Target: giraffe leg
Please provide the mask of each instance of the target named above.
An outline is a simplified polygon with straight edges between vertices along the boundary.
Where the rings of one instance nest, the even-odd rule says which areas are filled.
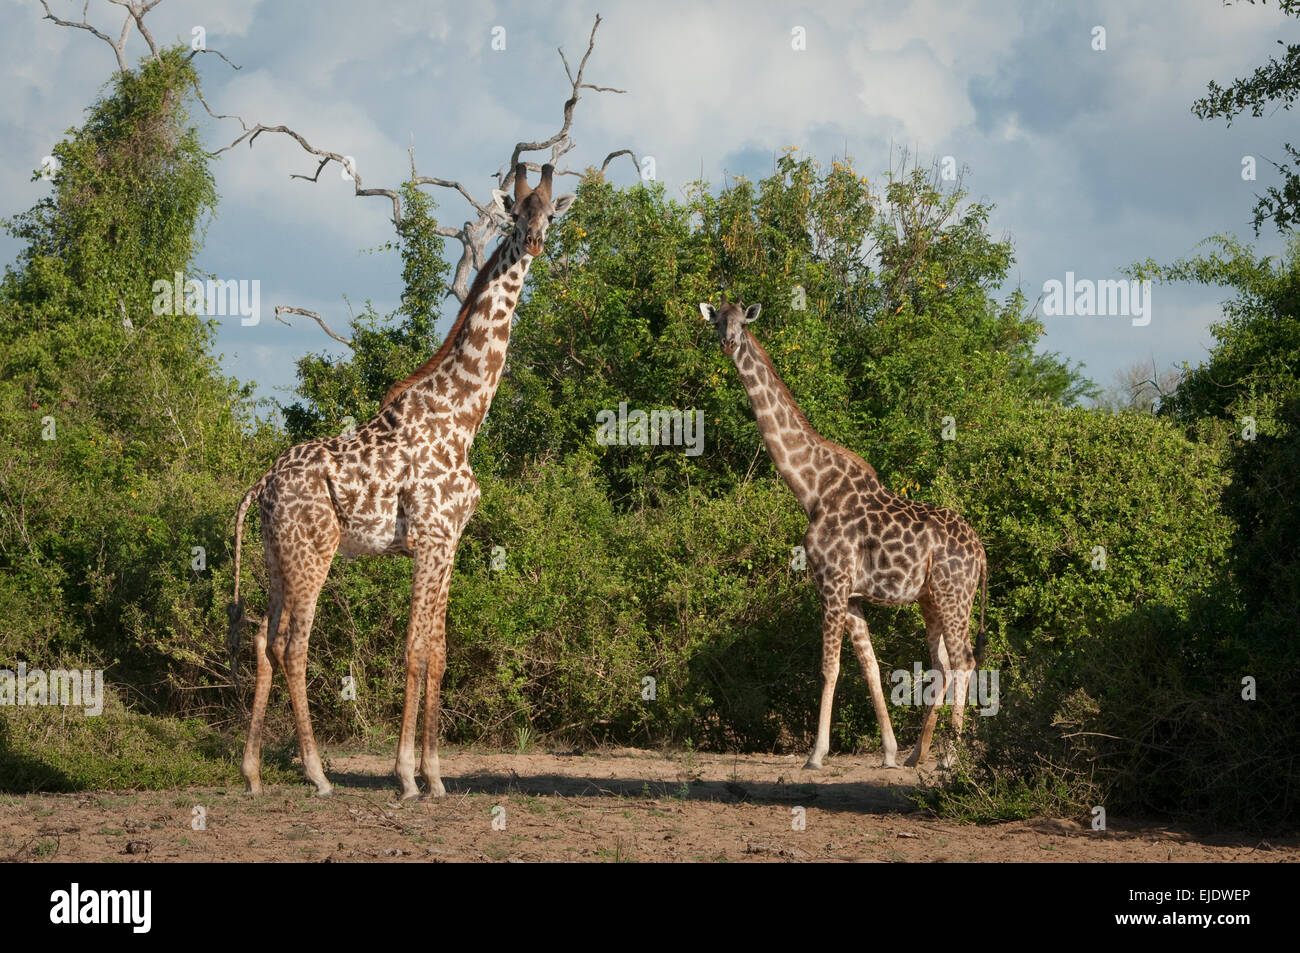
[[[284,650],[283,662],[288,682],[300,747],[300,752],[306,776],[317,787],[316,796],[324,797],[332,794],[332,788],[325,775],[311,727],[306,688],[307,649],[319,591],[319,585],[310,592],[310,597],[297,600],[293,606],[290,618],[288,643]]]
[[[833,698],[839,670],[842,639],[847,617],[846,600],[837,594],[823,600],[823,660],[822,664],[823,686],[818,723],[818,731],[815,744],[804,767],[810,770],[820,769],[824,757],[829,749],[829,736]]]
[[[255,638],[255,655],[257,663],[257,674],[250,725],[240,772],[246,783],[246,793],[259,796],[262,792],[260,769],[261,736],[268,699],[273,677],[273,667],[268,645],[268,627],[271,615],[280,616],[279,606],[268,607],[268,615],[260,622]]]
[[[964,719],[964,709],[975,664],[974,655],[970,642],[967,621],[969,610],[967,610],[967,618],[950,619],[945,634],[948,658],[952,663],[952,716],[953,738],[946,748],[945,754],[939,765],[944,768],[950,768],[956,760],[955,745],[960,738]]]
[[[419,797],[419,789],[415,781],[415,746],[421,689],[429,681],[430,637],[434,627],[434,609],[442,582],[442,572],[450,573],[452,548],[438,543],[433,537],[425,535],[418,538],[411,530],[407,540],[415,549],[415,565],[413,570],[411,607],[406,649],[406,677],[405,696],[396,762],[394,771],[401,789],[400,796],[402,800]]]
[[[440,573],[441,577],[432,612],[432,626],[427,643],[428,663],[426,667],[425,690],[425,711],[421,766],[421,773],[425,780],[429,798],[445,797],[446,791],[440,776],[440,766],[437,748],[440,713],[440,696],[441,682],[446,666],[446,645],[445,632],[447,600],[454,554],[454,550],[445,554]]]
[[[423,636],[417,636],[413,630],[408,632],[406,656],[406,676],[405,697],[397,755],[394,771],[400,786],[400,796],[402,800],[419,797],[419,790],[414,778],[415,760],[414,745],[419,703],[420,682],[427,668],[427,654],[424,649]],[[416,625],[414,595],[410,627]]]
[[[896,767],[897,745],[885,700],[878,663],[870,639],[868,627],[860,607],[856,604],[849,606],[847,619],[851,640],[869,686],[881,734],[884,760],[883,767]]]
[[[315,785],[317,796],[328,796],[332,790],[324,772],[311,727],[306,686],[307,653],[319,593],[325,582],[338,541],[337,525],[332,523],[333,511],[321,508],[304,515],[306,524],[325,528],[324,535],[277,538],[273,533],[267,537],[268,567],[277,567],[277,589],[282,595],[281,616],[270,620],[275,632],[269,653],[283,670],[287,678],[302,762],[307,779]]]
[[[905,766],[914,767],[927,760],[940,709],[944,702],[944,696],[949,680],[949,661],[943,638],[942,620],[936,608],[924,595],[919,602],[927,628],[927,637],[932,663],[939,673],[939,685],[926,686],[925,705],[920,736],[915,747],[905,762]]]
[[[267,547],[267,563],[269,584],[267,613],[259,625],[255,639],[255,655],[257,663],[257,673],[249,731],[240,771],[246,782],[246,794],[257,795],[261,794],[260,764],[261,744],[265,713],[276,665],[283,669],[283,650],[288,631],[289,618],[284,612],[284,590],[274,547]]]

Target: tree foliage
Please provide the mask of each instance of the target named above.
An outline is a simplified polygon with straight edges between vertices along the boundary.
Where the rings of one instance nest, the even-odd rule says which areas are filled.
[[[1223,118],[1229,122],[1247,110],[1255,118],[1262,117],[1267,106],[1276,102],[1279,108],[1290,111],[1300,93],[1300,44],[1278,42],[1285,49],[1281,57],[1270,57],[1265,66],[1257,67],[1249,77],[1235,80],[1226,88],[1211,80],[1207,87],[1207,95],[1193,103],[1193,113],[1202,119]],[[1253,221],[1256,236],[1264,222],[1271,221],[1280,232],[1290,231],[1300,216],[1300,175],[1293,163],[1300,161],[1300,151],[1287,142],[1283,147],[1289,160],[1271,163],[1283,179],[1281,186],[1269,186],[1257,200]],[[1279,0],[1279,9],[1288,16],[1300,16],[1300,3],[1295,0]]]
[[[536,263],[511,345],[510,368],[475,453],[493,472],[518,473],[527,460],[543,454],[595,453],[614,493],[640,504],[659,502],[686,486],[726,489],[747,476],[772,473],[743,390],[696,308],[699,301],[718,299],[720,288],[764,307],[756,332],[815,428],[889,466],[933,456],[943,416],[972,420],[990,388],[1011,387],[1026,400],[1045,398],[1071,403],[1090,388],[1075,368],[1033,350],[1042,327],[1026,314],[1019,291],[999,302],[993,295],[1013,260],[1010,242],[987,235],[988,206],[966,203],[960,190],[944,191],[922,170],[906,170],[879,193],[847,162],[833,162],[829,171],[787,149],[772,175],[756,184],[740,178],[717,194],[698,182],[683,202],[669,200],[658,183],[620,191],[594,175],[584,182],[572,211],[548,236],[548,258]],[[596,414],[620,407],[701,412],[707,452],[689,457],[678,447],[596,446]]]
[[[108,681],[132,685],[147,706],[191,705],[200,695],[177,702],[169,677],[194,689],[210,677],[205,642],[219,631],[210,619],[212,569],[227,548],[230,501],[251,463],[265,452],[268,437],[246,415],[251,390],[222,375],[212,351],[213,324],[196,313],[155,313],[153,283],[193,275],[203,227],[217,200],[205,152],[187,114],[195,77],[186,51],[178,48],[116,76],[89,110],[86,121],[52,150],[58,161],[49,195],[7,225],[26,244],[0,284],[0,427],[8,451],[0,472],[0,657],[47,669],[59,662],[107,669]],[[196,547],[202,550],[205,569],[195,569]]]

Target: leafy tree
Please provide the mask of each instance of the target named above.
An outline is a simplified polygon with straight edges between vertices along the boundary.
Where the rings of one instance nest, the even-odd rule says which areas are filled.
[[[0,283],[0,428],[9,452],[0,473],[0,656],[47,667],[64,658],[79,666],[108,667],[108,680],[133,682],[147,701],[169,705],[169,676],[197,687],[210,675],[219,622],[210,618],[213,569],[225,548],[231,501],[267,437],[247,417],[250,390],[223,376],[211,352],[213,322],[179,308],[156,308],[154,282],[193,275],[203,227],[217,200],[205,152],[186,112],[197,81],[185,48],[146,58],[137,69],[118,73],[88,112],[87,120],[52,150],[58,162],[50,195],[6,224],[26,244]]]
[[[1233,477],[1222,504],[1236,522],[1235,581],[1251,608],[1250,628],[1259,636],[1294,645],[1293,635],[1300,627],[1300,462],[1296,449],[1300,442],[1300,238],[1291,239],[1283,258],[1257,258],[1251,249],[1232,238],[1210,239],[1210,251],[1163,266],[1149,261],[1139,266],[1141,273],[1165,281],[1190,281],[1233,288],[1236,296],[1224,305],[1225,320],[1211,327],[1216,343],[1207,362],[1188,371],[1180,387],[1161,410],[1192,428],[1209,419],[1233,435],[1228,465]]]
[[[728,488],[747,475],[771,473],[743,390],[698,313],[697,301],[717,299],[720,288],[764,307],[754,329],[813,424],[826,436],[890,466],[909,467],[929,451],[928,470],[907,471],[911,479],[934,470],[943,415],[975,420],[990,388],[1011,387],[1025,398],[1072,402],[1090,389],[1075,368],[1033,350],[1042,326],[1023,313],[1024,297],[1016,292],[1000,303],[992,295],[1013,262],[1010,241],[994,241],[986,233],[988,206],[965,205],[960,190],[944,192],[922,171],[905,172],[877,195],[848,162],[833,162],[829,171],[787,149],[773,174],[756,184],[739,177],[717,196],[699,182],[682,202],[668,200],[659,184],[618,191],[595,175],[583,182],[576,205],[551,233],[548,258],[535,264],[512,344],[510,366],[478,453],[500,472],[518,472],[526,460],[548,454],[595,453],[614,493],[645,506],[688,486]],[[700,411],[705,424],[705,453],[688,457],[680,447],[597,447],[595,415],[620,407]]]
[[[1266,65],[1256,68],[1250,77],[1235,80],[1226,89],[1213,80],[1208,84],[1208,94],[1194,103],[1193,111],[1200,119],[1223,118],[1229,122],[1248,109],[1254,118],[1263,117],[1266,106],[1275,102],[1289,112],[1300,92],[1300,44],[1278,42],[1286,51],[1281,57],[1271,57]],[[1253,222],[1256,236],[1264,222],[1271,221],[1280,232],[1290,231],[1300,216],[1300,174],[1292,163],[1300,159],[1300,151],[1288,143],[1282,146],[1291,160],[1271,163],[1282,177],[1282,187],[1271,186],[1257,199]],[[1279,9],[1288,16],[1300,16],[1300,0],[1278,0]]]

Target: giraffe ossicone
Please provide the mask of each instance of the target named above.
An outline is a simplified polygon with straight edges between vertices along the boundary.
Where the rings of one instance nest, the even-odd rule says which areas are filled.
[[[532,258],[541,253],[549,224],[571,205],[573,194],[551,198],[553,166],[544,165],[536,188],[528,187],[524,162],[514,168],[514,194],[494,191],[494,204],[508,226],[502,242],[480,271],[441,347],[429,360],[387,392],[380,412],[349,434],[306,441],[285,451],[244,496],[237,511],[235,538],[235,581],[228,643],[233,681],[243,617],[239,575],[243,520],[252,500],[259,500],[269,584],[267,613],[256,633],[257,677],[249,730],[241,770],[249,793],[260,793],[261,734],[274,667],[286,673],[305,773],[322,797],[331,792],[312,733],[306,693],[306,652],[318,597],[336,552],[345,556],[399,554],[414,557],[410,619],[405,650],[405,700],[395,768],[403,799],[417,796],[414,749],[421,690],[425,701],[421,769],[430,796],[445,795],[437,753],[441,681],[446,665],[445,616],[452,565],[461,535],[479,502],[480,489],[468,463],[468,452],[496,391],[504,366],[514,312]]]
[[[982,661],[985,639],[983,612],[987,589],[987,565],[984,547],[972,527],[956,512],[902,497],[887,490],[871,465],[851,451],[822,437],[809,423],[748,326],[758,317],[762,306],[725,301],[720,308],[701,301],[700,313],[715,329],[723,352],[732,358],[751,403],[763,439],[773,463],[808,515],[809,525],[803,541],[805,561],[817,588],[823,611],[823,685],[816,740],[805,767],[819,769],[829,749],[831,713],[844,631],[848,632],[871,693],[881,733],[885,767],[896,767],[897,746],[861,602],[895,607],[917,602],[925,623],[932,662],[944,679],[936,695],[941,703],[951,680],[954,737],[960,737],[969,678]],[[927,759],[939,710],[932,698],[927,700],[920,737],[905,764],[916,765]],[[976,591],[982,591],[979,634],[973,652],[968,629]],[[941,758],[941,766],[951,762],[951,748]]]

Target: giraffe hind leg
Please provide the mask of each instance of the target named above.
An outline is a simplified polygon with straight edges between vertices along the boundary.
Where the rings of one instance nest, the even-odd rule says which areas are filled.
[[[305,774],[316,787],[317,796],[325,797],[332,793],[332,788],[325,775],[311,726],[306,687],[307,653],[310,633],[314,618],[316,592],[312,592],[310,603],[296,607],[290,618],[289,639],[284,651],[284,666],[288,682],[300,747],[300,752]]]
[[[969,634],[969,606],[961,616],[950,616],[947,620],[944,641],[947,647],[947,656],[951,663],[952,700],[952,718],[953,737],[945,752],[945,757],[941,762],[941,767],[948,768],[952,767],[956,759],[955,745],[960,741],[964,719],[964,710],[976,664]]]
[[[250,725],[241,767],[241,775],[245,778],[246,794],[257,795],[262,793],[260,770],[261,742],[262,729],[274,671],[268,641],[268,628],[272,616],[276,616],[277,634],[279,625],[280,608],[273,596],[273,604],[259,625],[255,639],[257,673]]]
[[[327,796],[332,793],[312,731],[306,685],[306,674],[309,642],[319,594],[325,582],[339,538],[337,527],[325,535],[307,539],[268,540],[268,547],[274,547],[274,565],[280,567],[279,589],[283,594],[282,612],[276,637],[271,646],[271,653],[286,674],[304,772],[308,780],[315,785],[317,796]],[[312,524],[329,526],[328,519],[332,512],[326,512]]]
[[[939,713],[950,677],[948,655],[945,644],[941,614],[928,596],[922,596],[920,606],[927,630],[927,640],[932,664],[937,671],[938,684],[926,684],[924,692],[924,710],[920,733],[916,745],[905,761],[905,766],[914,767],[924,762],[928,757]]]

